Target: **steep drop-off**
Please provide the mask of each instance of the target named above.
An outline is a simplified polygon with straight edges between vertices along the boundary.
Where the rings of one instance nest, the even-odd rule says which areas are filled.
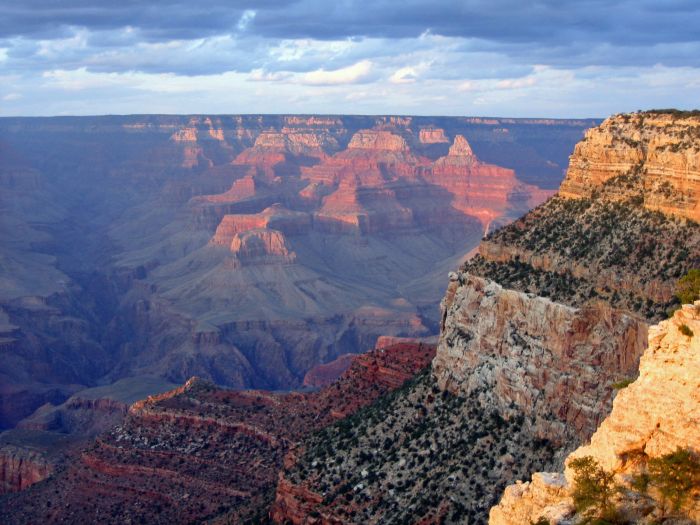
[[[641,359],[638,378],[618,393],[614,401],[612,411],[592,436],[590,443],[577,449],[566,460],[567,466],[576,458],[590,456],[606,471],[614,473],[617,481],[629,489],[632,476],[644,472],[650,459],[657,458],[681,448],[697,452],[700,448],[700,348],[698,335],[687,335],[680,330],[682,326],[688,327],[693,334],[700,334],[700,301],[676,311],[672,319],[649,328],[649,345]],[[545,516],[553,525],[573,522],[575,511],[570,494],[573,487],[573,473],[569,467],[565,475],[550,473],[535,474],[531,483],[521,483],[508,487],[499,505],[491,510],[489,523],[493,525],[518,525]],[[618,504],[627,519],[636,523],[649,523],[661,518],[659,503],[651,504],[648,499],[639,497],[627,499],[620,495]],[[695,522],[700,518],[700,507],[697,500],[699,487],[695,487],[694,492],[680,512]]]

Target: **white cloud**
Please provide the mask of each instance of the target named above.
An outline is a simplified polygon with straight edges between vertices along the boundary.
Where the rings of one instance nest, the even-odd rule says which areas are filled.
[[[244,31],[249,25],[256,16],[256,11],[252,10],[246,10],[241,17],[238,22],[237,27],[239,31]]]
[[[334,70],[328,71],[321,69],[307,73],[301,76],[301,83],[309,85],[342,85],[359,83],[368,79],[372,71],[372,62],[368,60],[363,60],[350,66]]]
[[[411,67],[404,67],[397,70],[393,73],[389,79],[390,82],[396,84],[404,84],[413,83],[417,80],[419,75],[415,68]]]
[[[534,76],[529,76],[527,77],[512,79],[505,79],[501,80],[496,83],[496,88],[505,90],[518,89],[534,86],[538,82]]]
[[[283,81],[291,78],[292,74],[288,72],[280,71],[273,72],[271,71],[266,71],[262,69],[256,69],[251,71],[248,77],[249,81],[278,82]]]
[[[20,93],[12,92],[14,93],[9,93],[3,96],[1,100],[7,101],[11,101],[18,100],[23,97]]]

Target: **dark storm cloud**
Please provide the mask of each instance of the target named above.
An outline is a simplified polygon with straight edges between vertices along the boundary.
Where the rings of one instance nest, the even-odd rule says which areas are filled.
[[[493,64],[491,59],[482,59],[480,67],[469,70],[469,78],[492,75],[500,78],[526,75],[534,64],[573,69],[589,66],[700,66],[700,3],[696,0],[623,0],[538,1],[512,0],[401,0],[246,0],[242,1],[218,0],[0,0],[0,52],[5,48],[5,62],[0,54],[0,73],[86,68],[96,72],[138,71],[184,75],[203,75],[230,71],[303,72],[344,68],[363,60],[425,52],[435,43],[420,39],[421,35],[452,37],[462,42],[453,51],[464,56],[489,55],[507,57],[509,62]],[[334,54],[312,51],[281,59],[274,50],[283,41],[295,39],[322,41],[354,40],[359,46]],[[443,59],[437,47],[428,77],[446,79],[463,77],[466,73],[458,55]],[[45,45],[77,38],[81,40],[73,45]]]
[[[392,39],[415,37],[426,31],[439,35],[479,39],[504,45],[529,44],[542,53],[552,46],[564,49],[583,43],[598,44],[605,43],[615,46],[653,46],[659,44],[690,42],[700,40],[700,24],[694,23],[700,14],[700,2],[677,0],[665,1],[635,0],[612,2],[607,0],[553,1],[494,0],[372,1],[287,0],[233,1],[218,0],[200,1],[161,0],[145,2],[138,0],[68,0],[58,1],[36,0],[0,0],[0,37],[53,38],[64,36],[67,27],[84,27],[96,32],[127,27],[137,28],[145,41],[163,41],[173,39],[191,39],[235,32],[245,10],[254,10],[256,14],[246,31],[268,38],[307,38],[327,40],[346,38],[377,37]]]

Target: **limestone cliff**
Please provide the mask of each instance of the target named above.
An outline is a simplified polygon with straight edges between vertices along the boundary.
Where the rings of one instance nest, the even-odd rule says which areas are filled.
[[[699,221],[700,215],[700,116],[669,112],[641,112],[639,113],[617,115],[608,119],[599,126],[588,131],[584,139],[577,145],[571,158],[567,177],[560,189],[560,196],[567,198],[578,198],[589,197],[607,182],[615,177],[632,175],[639,178],[644,191],[644,206],[649,209]]]
[[[470,271],[494,280],[509,288],[536,293],[573,306],[579,306],[601,299],[616,307],[633,311],[653,321],[663,320],[675,300],[673,294],[676,281],[689,270],[700,265],[700,231],[698,205],[700,194],[698,165],[700,157],[700,117],[658,112],[613,116],[597,128],[589,130],[572,155],[569,169],[558,195],[507,227],[491,233],[481,245],[478,256],[467,264]]]
[[[513,405],[524,412],[533,435],[550,440],[559,447],[588,438],[607,411],[613,394],[611,384],[634,373],[646,342],[647,326],[643,320],[613,309],[602,303],[578,309],[553,302],[549,299],[502,288],[499,284],[467,273],[453,274],[443,304],[443,320],[437,354],[433,364],[433,371],[441,388],[467,396],[475,392],[489,405],[496,407],[505,415]]]
[[[641,359],[638,379],[619,392],[614,401],[612,411],[592,437],[588,445],[580,447],[567,458],[567,465],[576,457],[591,456],[606,470],[613,472],[620,483],[629,484],[629,474],[636,474],[643,470],[648,460],[675,451],[677,447],[697,452],[700,448],[700,316],[700,300],[693,305],[686,305],[671,318],[649,329],[648,346]],[[534,475],[532,483],[520,483],[507,489],[499,505],[491,510],[490,521],[492,525],[518,525],[543,516],[552,519],[554,523],[568,523],[567,519],[574,513],[569,493],[572,487],[572,473],[567,470],[566,479],[561,475]],[[648,508],[628,507],[624,509],[634,521],[644,520],[643,512],[651,519],[654,511]],[[691,498],[689,507],[683,510],[693,520],[700,520],[700,505],[697,500]],[[684,325],[691,331],[680,331]]]
[[[0,447],[0,494],[20,491],[50,476],[53,471],[53,467],[42,453],[24,448],[6,444]]]

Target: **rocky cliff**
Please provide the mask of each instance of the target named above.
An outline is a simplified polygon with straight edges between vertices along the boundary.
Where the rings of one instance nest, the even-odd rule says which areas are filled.
[[[617,480],[629,488],[632,475],[644,472],[650,459],[657,458],[681,448],[697,452],[700,448],[700,347],[698,337],[700,330],[700,301],[693,305],[684,305],[672,318],[650,328],[647,348],[641,359],[638,378],[618,393],[614,401],[612,410],[593,435],[589,443],[573,452],[566,460],[567,466],[576,458],[591,456],[606,471],[614,473]],[[491,510],[489,523],[496,525],[521,524],[544,516],[552,523],[571,523],[575,512],[570,495],[573,484],[573,474],[570,467],[565,474],[535,474],[531,483],[519,483],[506,489],[501,502]],[[621,498],[619,505],[629,520],[645,523],[659,517],[659,509],[642,498],[630,501]],[[681,512],[696,522],[700,517],[700,506],[692,496]]]
[[[700,136],[700,117],[680,112],[641,112],[637,113],[617,115],[606,120],[599,126],[588,131],[583,140],[577,145],[571,158],[567,176],[558,193],[565,198],[579,198],[590,197],[610,180],[624,176],[643,188],[644,207],[651,210],[659,210],[663,213],[700,221],[700,150],[698,143]],[[622,191],[621,197],[629,196],[630,191]]]
[[[635,377],[649,336],[649,324],[663,316],[677,301],[673,294],[678,278],[700,264],[700,229],[692,218],[644,205],[654,197],[655,186],[645,184],[641,167],[600,181],[596,190],[584,196],[558,195],[511,224],[490,233],[479,248],[479,254],[452,275],[442,306],[441,334],[431,375],[393,394],[391,398],[305,440],[294,461],[282,472],[272,516],[279,523],[380,523],[389,519],[426,523],[486,522],[489,507],[506,485],[519,477],[520,461],[552,466],[547,471],[561,465],[567,454],[590,437],[611,408],[616,386]],[[533,494],[521,485],[507,490],[506,498],[520,496],[526,509],[549,504],[568,492],[563,475],[537,475],[531,484],[539,489]],[[457,139],[441,164],[448,168],[478,164],[463,141]],[[541,517],[530,510],[519,513],[510,523],[528,523]],[[563,187],[580,175],[584,161],[573,162]]]
[[[630,310],[657,322],[676,303],[673,294],[676,281],[690,269],[700,266],[700,228],[693,211],[700,189],[695,183],[694,164],[699,148],[698,117],[675,117],[671,114],[641,113],[614,117],[587,133],[586,138],[577,146],[561,190],[558,195],[511,225],[491,233],[479,247],[479,256],[467,264],[467,269],[517,290],[536,293],[570,305],[578,306],[601,299],[616,307]]]
[[[549,440],[559,447],[588,438],[606,413],[614,392],[612,384],[635,373],[639,359],[646,345],[647,325],[643,320],[616,310],[603,303],[577,309],[553,302],[549,299],[502,288],[496,283],[465,273],[453,274],[442,306],[444,319],[442,326],[438,353],[433,363],[433,372],[440,388],[467,396],[476,392],[487,405],[498,409],[505,416],[510,407],[517,406],[526,416],[527,425],[533,436]]]
[[[9,445],[5,445],[0,448],[0,494],[20,491],[32,485],[49,477],[53,471],[52,465],[41,452],[30,450],[26,448]]]

